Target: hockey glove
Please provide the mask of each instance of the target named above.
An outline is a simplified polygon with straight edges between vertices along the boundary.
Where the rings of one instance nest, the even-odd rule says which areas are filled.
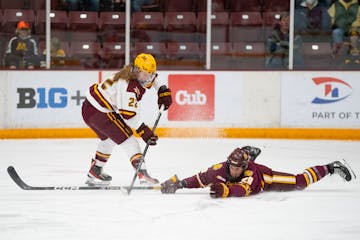
[[[157,139],[158,141],[158,136],[154,134],[148,126],[143,123],[142,123],[138,129],[136,131],[143,140],[150,145],[156,145]]]
[[[212,185],[211,184],[210,191],[210,196],[213,198],[224,198],[228,197],[229,193],[229,188],[223,183],[216,183]]]
[[[161,184],[161,192],[164,194],[173,194],[177,191],[176,190],[186,187],[186,183],[184,180],[180,181],[177,176],[178,175],[174,175],[168,180],[162,183]]]
[[[164,105],[164,110],[167,110],[170,106],[172,104],[171,91],[171,90],[164,85],[160,87],[158,91],[158,102],[159,110],[161,106]]]
[[[255,161],[256,157],[260,155],[261,151],[261,149],[253,146],[245,146],[240,149],[242,149],[246,151],[250,156],[250,160],[253,161]]]

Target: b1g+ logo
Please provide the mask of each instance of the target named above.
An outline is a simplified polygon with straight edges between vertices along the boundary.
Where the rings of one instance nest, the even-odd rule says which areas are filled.
[[[69,95],[67,89],[63,88],[17,88],[17,92],[19,97],[18,99],[17,108],[65,108],[68,104]],[[80,95],[80,91],[77,90],[75,95],[70,96],[70,100],[76,101],[76,105],[80,105],[81,101],[86,98]]]

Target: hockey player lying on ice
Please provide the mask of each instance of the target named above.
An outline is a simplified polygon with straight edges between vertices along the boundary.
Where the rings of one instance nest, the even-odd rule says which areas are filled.
[[[324,165],[316,166],[308,168],[302,173],[297,175],[275,171],[268,167],[254,162],[255,158],[260,154],[261,150],[255,147],[246,146],[242,148],[237,148],[228,156],[227,161],[216,164],[206,170],[195,175],[181,180],[175,175],[161,184],[161,192],[167,194],[174,194],[178,189],[187,188],[201,188],[210,186],[210,196],[214,198],[238,197],[242,197],[256,194],[263,191],[283,191],[300,190],[304,189],[311,184],[318,181],[329,174],[338,174],[347,181],[351,181],[352,177],[348,167],[339,161],[337,161]]]

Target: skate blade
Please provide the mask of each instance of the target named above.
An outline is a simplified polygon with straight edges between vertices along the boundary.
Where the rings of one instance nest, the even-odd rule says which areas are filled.
[[[93,179],[89,179],[84,183],[88,185],[88,186],[95,187],[100,187],[109,186],[111,182],[109,181],[103,181],[97,180],[97,181]]]
[[[141,179],[139,179],[139,184],[144,186],[145,185],[151,186],[159,183],[160,182],[156,179],[151,180],[147,180],[143,178]]]
[[[356,177],[357,177],[355,173],[348,163],[345,159],[342,159],[343,163],[349,170],[354,179],[356,179]]]

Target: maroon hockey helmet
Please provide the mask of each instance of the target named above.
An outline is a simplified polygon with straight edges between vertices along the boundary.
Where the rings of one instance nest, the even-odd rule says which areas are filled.
[[[250,160],[250,155],[249,157],[248,152],[243,149],[239,148],[237,148],[228,156],[227,161],[227,163],[232,166],[238,167],[242,167],[243,169],[247,169],[249,160]]]

